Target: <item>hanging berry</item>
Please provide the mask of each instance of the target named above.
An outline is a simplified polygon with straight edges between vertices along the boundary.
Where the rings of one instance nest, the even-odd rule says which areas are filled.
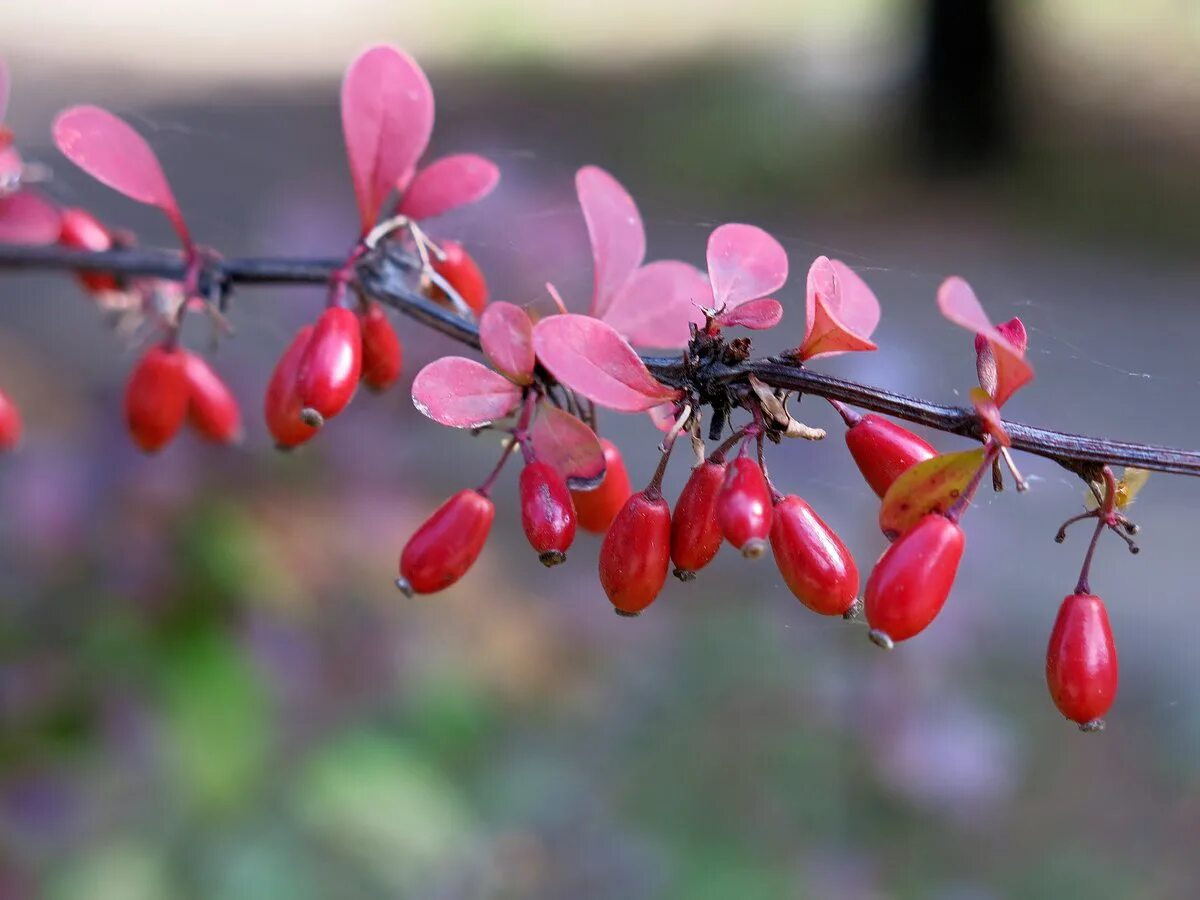
[[[279,449],[289,449],[304,443],[317,433],[317,429],[305,423],[300,416],[303,406],[297,390],[297,374],[313,333],[313,325],[306,325],[300,329],[278,361],[269,381],[264,401],[264,413],[267,426]]]
[[[431,259],[433,270],[446,280],[477,316],[481,315],[488,301],[488,288],[483,274],[475,261],[457,241],[444,240],[439,245],[444,257]],[[435,299],[445,298],[444,293],[435,284],[430,287],[430,295]]]
[[[465,489],[452,496],[425,521],[404,546],[399,563],[400,575],[396,585],[407,595],[435,593],[453,585],[467,572],[477,559],[488,537],[494,516],[494,503],[477,490]]]
[[[628,472],[619,449],[608,439],[600,438],[605,464],[605,475],[599,486],[590,490],[572,490],[571,494],[579,526],[592,533],[601,534],[605,533],[632,493]]]
[[[382,391],[391,386],[400,376],[403,356],[401,343],[391,322],[379,303],[371,302],[359,315],[362,344],[361,381],[372,391]]]
[[[717,502],[718,521],[723,536],[748,559],[758,558],[764,553],[771,528],[772,507],[769,489],[763,472],[758,462],[748,455],[749,444],[745,442],[741,453],[727,468],[725,480]]]
[[[672,518],[671,535],[671,556],[675,567],[674,575],[682,581],[692,580],[697,572],[712,561],[720,549],[722,533],[717,516],[718,501],[726,475],[726,465],[711,458],[694,468],[678,499]]]
[[[1117,654],[1105,606],[1100,597],[1086,593],[1074,593],[1063,600],[1051,633],[1046,658],[1046,677],[1051,696],[1056,706],[1065,717],[1079,724],[1082,730],[1093,731],[1103,728],[1103,717],[1109,710],[1117,694],[1119,672]]]
[[[859,584],[859,574],[853,557],[840,539],[801,497],[789,495],[775,503],[770,539],[775,559],[780,572],[792,593],[807,607],[822,615],[845,615],[855,606]]]
[[[18,407],[4,392],[0,390],[0,452],[8,451],[16,448],[20,441],[23,429],[21,415]]]
[[[319,427],[327,420],[339,414],[353,397],[360,377],[362,358],[362,337],[358,319],[350,310],[340,307],[332,307],[325,310],[317,321],[296,373],[296,390],[302,407],[301,416],[305,423]]]
[[[237,401],[225,383],[200,355],[181,350],[184,358],[184,367],[189,393],[188,419],[198,433],[207,439],[222,444],[238,443],[242,436],[242,423],[240,409]]]
[[[64,247],[95,252],[100,252],[112,249],[114,244],[112,236],[108,229],[90,213],[81,208],[68,208],[61,211],[59,243]],[[81,271],[78,275],[79,280],[87,290],[94,292],[118,290],[118,282],[113,275],[102,272]]]
[[[654,601],[664,586],[669,569],[671,538],[671,517],[668,504],[656,487],[631,495],[614,519],[603,540],[599,560],[599,575],[602,586],[618,614],[635,617]]]
[[[859,417],[847,410],[856,420],[846,419],[851,426],[845,434],[846,443],[858,467],[872,490],[882,499],[898,477],[915,465],[937,455],[937,451],[919,436],[889,420],[874,414]]]
[[[544,565],[549,567],[565,562],[567,551],[574,540],[576,529],[575,513],[565,479],[555,468],[547,463],[534,460],[525,466],[519,480],[522,524],[526,536]]]
[[[175,436],[185,419],[188,411],[189,391],[183,351],[163,346],[155,346],[146,351],[135,367],[128,382],[125,397],[125,411],[128,428],[135,443],[144,451],[152,453],[162,449]]]

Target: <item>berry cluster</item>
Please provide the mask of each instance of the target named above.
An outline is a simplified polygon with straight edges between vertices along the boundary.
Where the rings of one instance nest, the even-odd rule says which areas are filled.
[[[967,282],[952,276],[937,291],[941,314],[974,334],[978,388],[971,391],[981,448],[945,454],[895,422],[830,401],[847,425],[846,443],[865,480],[881,500],[879,524],[890,544],[872,568],[859,600],[860,569],[843,541],[802,497],[777,490],[765,464],[769,446],[788,439],[822,440],[826,433],[796,420],[787,408],[795,392],[771,386],[736,368],[750,356],[750,338],[729,338],[729,329],[764,330],[780,324],[785,308],[774,296],[788,281],[788,255],[773,237],[751,224],[725,223],[708,236],[705,272],[679,259],[646,262],[646,234],[634,199],[611,174],[590,165],[579,170],[574,181],[594,260],[593,296],[586,314],[571,313],[552,284],[546,301],[523,306],[489,299],[485,276],[461,244],[427,232],[427,221],[490,194],[500,176],[495,164],[475,154],[448,155],[419,168],[434,125],[433,93],[419,65],[398,49],[378,45],[350,65],[341,88],[342,125],[361,226],[343,265],[331,273],[324,310],[298,331],[279,359],[264,393],[265,422],[279,449],[292,449],[312,439],[351,402],[360,383],[382,392],[400,379],[404,351],[389,316],[363,285],[360,269],[382,258],[404,258],[420,294],[476,334],[486,362],[449,355],[424,366],[411,385],[415,408],[446,427],[503,434],[501,455],[483,483],[450,496],[414,533],[400,553],[398,586],[408,595],[441,592],[464,577],[484,549],[496,513],[489,493],[511,456],[521,454],[520,517],[525,536],[545,567],[563,563],[579,528],[601,535],[599,583],[619,615],[637,617],[660,596],[670,572],[686,583],[712,562],[726,541],[749,561],[771,552],[785,585],[802,604],[818,614],[854,619],[863,612],[873,642],[889,649],[929,628],[951,593],[966,544],[961,519],[988,472],[997,491],[1008,473],[1024,491],[1000,409],[1033,376],[1020,319],[993,326]],[[99,107],[76,106],[58,115],[53,132],[59,150],[82,169],[129,198],[161,209],[180,238],[183,279],[123,278],[98,269],[78,272],[80,284],[124,331],[143,336],[148,344],[128,380],[124,414],[137,447],[155,453],[170,443],[186,420],[206,440],[232,444],[243,434],[239,404],[205,358],[181,346],[186,313],[204,313],[220,337],[228,328],[222,303],[227,286],[204,276],[217,255],[195,243],[151,147],[125,122]],[[1144,477],[1132,469],[1119,482],[1107,466],[1082,469],[1095,503],[1065,524],[1095,518],[1096,526],[1076,589],[1062,604],[1048,647],[1046,673],[1052,697],[1063,714],[1088,730],[1097,730],[1117,691],[1117,661],[1104,604],[1090,591],[1088,575],[1099,536],[1109,529],[1128,542],[1136,529],[1123,514]],[[820,357],[877,349],[871,338],[882,313],[873,291],[849,266],[821,256],[807,270],[803,340],[773,361],[796,372]],[[7,131],[0,127],[0,242],[61,245],[93,254],[133,246],[133,236],[109,228],[85,210],[58,208],[33,188]],[[635,492],[618,448],[598,434],[598,408],[646,414],[662,433],[660,462],[644,488]],[[686,435],[697,460],[672,512],[661,484],[675,445]],[[19,412],[0,392],[0,450],[16,445],[22,429]],[[652,374],[638,348],[682,349],[678,364]],[[0,65],[0,120],[8,75]]]

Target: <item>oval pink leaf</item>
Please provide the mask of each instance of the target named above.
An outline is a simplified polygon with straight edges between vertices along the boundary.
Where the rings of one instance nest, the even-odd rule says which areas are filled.
[[[833,355],[854,350],[873,350],[877,347],[869,339],[878,324],[881,314],[879,303],[873,292],[855,272],[840,261],[821,256],[815,260],[808,271],[806,293],[806,338],[801,348],[812,348],[803,358],[811,358],[821,355]],[[825,320],[818,328],[817,319],[819,315]]]
[[[571,314],[547,317],[538,322],[534,329],[534,348],[539,360],[560,383],[600,405],[622,411],[640,411],[681,396],[681,392],[657,382],[632,347],[608,324],[589,316]]]
[[[860,336],[843,324],[834,314],[827,303],[823,294],[818,293],[810,306],[813,313],[813,320],[808,334],[798,351],[799,358],[806,361],[821,356],[835,355],[853,351],[875,351],[878,345],[868,339]]]
[[[619,290],[623,287],[644,259],[646,249],[645,234],[640,214],[632,198],[622,185],[606,171],[594,166],[580,168],[576,175],[576,189],[590,239],[594,266],[594,286],[591,315],[602,318]]]
[[[725,224],[714,230],[710,236],[707,248],[708,275],[712,283],[714,301],[718,307],[732,308],[748,301],[765,297],[781,288],[786,281],[788,272],[788,262],[786,253],[780,244],[766,232],[754,226],[742,224]]]
[[[427,365],[417,374],[412,386],[412,398],[415,406],[422,414],[444,425],[459,428],[473,428],[483,426],[512,412],[521,401],[521,388],[476,361],[460,357],[444,357]]]
[[[536,360],[532,342],[533,323],[524,310],[511,303],[496,301],[486,306],[479,323],[479,332],[483,352],[495,368],[509,378],[520,384],[530,384]]]
[[[24,189],[10,195],[0,197],[0,242],[31,245],[51,244],[57,241],[60,233],[60,214],[55,206],[39,194],[28,189]]]
[[[716,317],[716,322],[723,327],[739,326],[754,330],[765,330],[773,327],[781,321],[783,313],[783,306],[774,299],[766,298],[748,302],[727,310]]]
[[[991,393],[998,407],[1002,406],[1014,392],[1033,379],[1034,375],[1033,369],[1023,357],[1023,349],[1018,347],[1003,333],[993,326],[969,284],[959,276],[950,276],[938,288],[937,301],[942,314],[951,321],[983,337],[990,342],[995,362],[996,386]]]
[[[414,220],[423,220],[441,215],[455,208],[475,202],[486,196],[494,189],[500,178],[499,168],[487,158],[473,154],[460,154],[439,159],[419,171],[409,185],[398,211]]]
[[[980,386],[990,395],[996,394],[997,376],[995,356],[987,337],[977,334],[975,338],[975,347],[977,355],[977,373]],[[1027,348],[1028,338],[1025,327],[1019,317],[1015,317],[1009,321],[996,326],[997,331],[1024,354]]]
[[[633,344],[661,348],[677,348],[685,346],[690,339],[690,323],[703,324],[704,320],[702,309],[711,303],[711,290],[703,273],[689,264],[672,260],[654,262],[637,269],[613,299],[602,318]]]
[[[111,188],[138,202],[157,207],[165,213],[185,246],[192,242],[168,181],[154,152],[142,137],[125,121],[104,109],[94,106],[75,106],[60,113],[53,124],[53,137],[60,151],[84,171]]]
[[[392,189],[411,175],[430,138],[434,117],[434,101],[431,87],[423,71],[411,57],[391,45],[378,45],[363,52],[352,62],[344,76],[341,93],[341,116],[349,164],[364,233],[374,225],[384,201]]]
[[[573,415],[555,407],[543,404],[531,430],[531,438],[535,457],[555,467],[567,480],[569,487],[574,490],[590,490],[598,487],[604,478],[606,467],[603,449],[598,438],[590,427]]]

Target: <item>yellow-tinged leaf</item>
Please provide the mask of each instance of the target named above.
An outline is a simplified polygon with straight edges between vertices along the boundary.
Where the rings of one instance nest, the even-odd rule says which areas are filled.
[[[1132,504],[1146,483],[1150,475],[1149,470],[1132,467],[1125,467],[1117,481],[1115,504],[1117,508],[1124,508]],[[1093,482],[1094,491],[1089,488],[1085,493],[1085,507],[1090,510],[1098,508],[1100,504],[1096,496],[1097,492],[1102,498],[1104,494],[1104,482]]]
[[[912,527],[925,515],[932,512],[946,512],[961,495],[983,462],[984,450],[979,449],[937,456],[918,464],[904,473],[892,484],[882,502],[879,521],[884,534],[894,540]]]

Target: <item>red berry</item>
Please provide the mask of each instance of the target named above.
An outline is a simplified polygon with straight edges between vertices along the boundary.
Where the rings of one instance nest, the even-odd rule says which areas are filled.
[[[693,579],[696,572],[709,564],[719,551],[723,535],[717,519],[717,504],[726,474],[726,464],[707,460],[693,469],[679,497],[672,517],[671,536],[671,556],[675,566],[675,576],[685,581]]]
[[[407,595],[436,593],[452,585],[460,579],[476,561],[488,536],[494,516],[494,506],[491,500],[475,490],[466,489],[452,496],[427,519],[408,541],[401,554],[399,566],[401,577],[396,583]]]
[[[565,561],[567,551],[574,540],[576,529],[575,513],[566,481],[554,467],[546,463],[535,461],[526,465],[522,471],[519,484],[522,522],[525,534],[543,564],[549,567]]]
[[[912,466],[936,456],[937,452],[931,445],[910,431],[875,414],[868,414],[846,431],[846,442],[865,479],[878,496],[882,498],[895,480]]]
[[[361,373],[362,351],[362,337],[358,318],[350,310],[340,307],[332,307],[325,310],[318,319],[299,366],[296,377],[296,389],[303,408],[301,415],[309,423],[319,427],[327,419],[334,417],[346,407],[356,390]]]
[[[301,417],[302,404],[297,389],[297,373],[313,332],[313,325],[306,325],[298,331],[292,342],[279,359],[270,379],[265,396],[264,411],[267,426],[280,449],[289,449],[305,442],[317,433],[317,429],[304,423]]]
[[[459,243],[447,240],[438,244],[444,255],[444,259],[433,258],[432,263],[434,270],[447,281],[474,312],[477,316],[481,314],[488,300],[488,290],[485,278],[474,260]],[[445,298],[444,292],[434,286],[431,292],[435,298]]]
[[[765,477],[759,464],[747,455],[739,455],[728,467],[722,489],[718,497],[718,520],[723,536],[747,558],[757,558],[763,554],[771,530],[772,514],[772,503]]]
[[[939,514],[934,513],[925,516],[885,551],[870,574],[865,591],[865,611],[872,639],[886,647],[914,636],[926,628],[941,610],[951,590],[966,541],[960,526]]]
[[[64,247],[95,252],[106,251],[113,248],[113,240],[111,234],[95,217],[85,210],[77,208],[69,208],[62,210],[59,243]],[[86,289],[95,292],[117,290],[119,286],[115,276],[103,272],[81,271],[77,276]]]
[[[217,443],[228,444],[240,441],[242,434],[242,422],[238,402],[224,382],[201,356],[184,351],[184,368],[189,391],[189,419],[194,428],[204,437]]]
[[[599,560],[600,582],[619,615],[635,616],[655,601],[665,582],[670,564],[671,518],[668,504],[660,494],[641,491],[631,495],[613,521],[603,540]]]
[[[183,423],[188,411],[189,390],[185,372],[184,353],[176,349],[156,346],[149,349],[142,357],[131,374],[125,394],[125,411],[128,428],[136,444],[145,452],[155,452],[163,448],[175,435]]]
[[[365,312],[359,312],[362,340],[361,380],[372,390],[381,391],[392,385],[400,376],[402,365],[402,347],[395,330],[380,304],[372,302]]]
[[[1074,594],[1065,598],[1060,608],[1049,640],[1046,663],[1046,677],[1052,699],[1062,714],[1086,730],[1098,730],[1103,727],[1102,718],[1113,704],[1118,688],[1118,659],[1106,609],[1101,598],[1090,594]]]
[[[19,409],[4,392],[0,390],[0,452],[12,450],[19,444],[22,432],[22,420]]]
[[[605,533],[632,493],[628,473],[619,450],[611,441],[601,438],[606,466],[606,471],[603,481],[596,489],[585,491],[571,491],[578,524],[589,532],[601,534]]]
[[[790,494],[775,504],[770,540],[777,565],[790,590],[805,606],[822,615],[845,615],[856,601],[859,584],[859,575],[854,559],[836,533],[828,527],[803,499]]]

